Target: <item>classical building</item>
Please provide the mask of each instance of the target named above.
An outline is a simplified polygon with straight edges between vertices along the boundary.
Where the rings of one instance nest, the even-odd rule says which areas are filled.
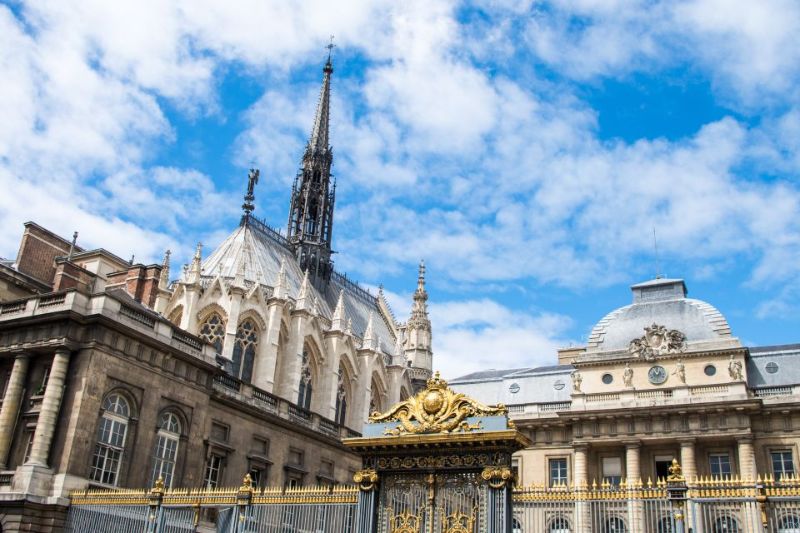
[[[586,346],[560,349],[556,366],[479,372],[450,381],[452,387],[486,403],[506,403],[517,425],[534,444],[516,455],[516,464],[521,484],[582,486],[606,482],[617,486],[623,479],[642,480],[666,478],[671,460],[678,458],[688,479],[703,476],[753,478],[758,474],[785,477],[796,473],[800,435],[800,376],[800,344],[768,347],[746,347],[734,336],[724,316],[709,303],[689,298],[683,279],[656,279],[632,286],[633,303],[608,314],[593,327]]]
[[[240,224],[210,255],[203,257],[201,245],[175,281],[170,275],[169,251],[161,264],[133,264],[103,249],[87,250],[70,241],[32,222],[26,223],[17,258],[0,264],[0,530],[51,531],[62,521],[68,491],[88,487],[149,487],[161,476],[168,487],[237,486],[247,471],[257,485],[329,484],[349,481],[361,462],[341,444],[341,438],[358,435],[369,412],[383,410],[410,395],[431,376],[431,327],[427,313],[424,268],[421,264],[410,320],[399,324],[381,293],[373,294],[335,270],[331,257],[335,192],[330,173],[333,160],[328,128],[332,66],[330,58],[323,69],[324,77],[314,124],[291,195],[287,233],[283,234],[253,216],[258,171],[251,170]]]

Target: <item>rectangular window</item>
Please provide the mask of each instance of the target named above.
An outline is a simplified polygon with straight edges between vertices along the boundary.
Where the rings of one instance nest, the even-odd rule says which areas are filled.
[[[794,476],[794,470],[792,452],[789,450],[771,451],[771,460],[773,473],[776,480],[780,480],[784,477]]]
[[[23,463],[27,463],[30,458],[31,453],[33,444],[35,431],[34,429],[29,429],[26,433],[27,439]]]
[[[214,488],[218,487],[221,475],[222,463],[223,458],[213,453],[209,458],[206,467],[204,479],[205,488]]]
[[[727,477],[731,476],[731,466],[729,454],[710,454],[709,457],[710,472],[713,477]]]
[[[550,487],[567,484],[568,481],[567,476],[567,458],[555,458],[549,460],[550,483]]]
[[[269,441],[266,439],[258,437],[254,437],[252,444],[252,452],[261,456],[266,457],[269,451]]]
[[[289,459],[288,463],[295,466],[302,466],[304,458],[303,456],[303,452],[298,450],[290,449],[289,454]]]
[[[619,485],[622,474],[622,461],[620,457],[605,457],[601,459],[602,471],[602,475],[603,481],[612,485]]]
[[[210,438],[215,441],[224,443],[228,441],[229,435],[229,430],[228,426],[217,422],[212,422],[211,429]]]
[[[251,467],[249,473],[251,478],[252,486],[256,487],[260,487],[265,479],[264,469],[259,467]]]

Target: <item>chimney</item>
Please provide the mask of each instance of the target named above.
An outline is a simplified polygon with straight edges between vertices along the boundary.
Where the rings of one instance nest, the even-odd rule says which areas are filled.
[[[147,265],[139,264],[133,264],[128,269],[108,274],[106,288],[122,288],[133,298],[153,310],[155,303],[158,292],[159,281],[162,267],[156,264]]]

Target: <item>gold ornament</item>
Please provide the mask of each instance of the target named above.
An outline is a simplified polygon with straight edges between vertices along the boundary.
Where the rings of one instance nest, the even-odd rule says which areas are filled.
[[[412,514],[409,510],[404,510],[404,511],[391,517],[390,520],[390,533],[419,533],[422,520],[420,516]]]
[[[498,489],[503,488],[508,483],[512,482],[514,477],[513,473],[509,467],[485,467],[481,473],[481,478],[488,483],[491,488]]]
[[[490,416],[507,414],[507,408],[502,404],[492,407],[483,404],[449,388],[446,381],[440,378],[439,371],[427,382],[427,388],[411,398],[397,404],[385,413],[374,413],[369,417],[370,423],[397,421],[401,423],[394,428],[387,428],[384,434],[393,435],[431,433],[469,432],[481,428],[480,422],[470,425],[465,419],[472,416]]]
[[[374,489],[379,478],[377,472],[373,469],[366,468],[358,471],[353,475],[353,479],[362,491],[370,491]]]

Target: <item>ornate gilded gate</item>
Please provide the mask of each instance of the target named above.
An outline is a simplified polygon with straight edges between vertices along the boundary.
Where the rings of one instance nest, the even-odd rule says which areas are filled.
[[[387,533],[466,533],[511,531],[511,488],[514,480],[511,471],[511,454],[530,443],[514,427],[504,406],[486,406],[451,390],[438,375],[428,381],[426,389],[383,414],[374,413],[365,428],[364,437],[344,440],[344,444],[362,455],[364,469],[357,473],[355,480],[360,489],[357,531]]]

